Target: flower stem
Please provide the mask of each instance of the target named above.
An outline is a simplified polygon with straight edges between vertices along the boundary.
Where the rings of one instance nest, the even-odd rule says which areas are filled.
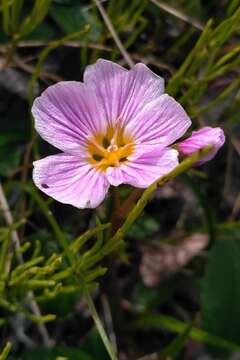
[[[147,188],[145,189],[140,198],[135,205],[130,211],[122,226],[121,226],[107,243],[108,248],[108,252],[110,252],[113,246],[116,246],[116,242],[120,241],[123,237],[126,232],[129,228],[136,220],[140,215],[154,192],[158,187],[163,185],[170,180],[184,173],[188,170],[192,168],[197,162],[212,150],[212,145],[208,145],[193,154],[184,160],[170,172],[168,174],[164,175],[158,179]]]

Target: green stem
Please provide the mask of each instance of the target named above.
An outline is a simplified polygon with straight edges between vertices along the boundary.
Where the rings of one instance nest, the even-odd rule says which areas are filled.
[[[4,348],[0,355],[0,360],[4,360],[7,359],[9,352],[11,351],[12,345],[9,341]]]
[[[49,222],[52,228],[55,233],[57,238],[65,253],[68,258],[70,264],[73,266],[75,265],[75,257],[60,228],[54,217],[46,204],[39,195],[35,192],[31,186],[25,186],[26,190],[32,195],[39,205]],[[83,286],[83,293],[90,312],[93,319],[97,328],[111,360],[117,360],[117,356],[103,326],[89,292],[87,286]],[[81,280],[84,284],[84,280],[81,276]],[[78,277],[82,275],[78,273]]]
[[[201,149],[181,162],[178,166],[173,169],[172,171],[158,179],[146,189],[144,191],[142,195],[133,208],[132,208],[123,224],[116,232],[110,240],[105,245],[107,249],[101,249],[109,252],[114,248],[112,247],[116,247],[116,243],[122,239],[126,232],[129,228],[135,221],[140,215],[150,199],[155,190],[160,186],[162,186],[167,182],[172,179],[184,173],[188,170],[192,168],[196,162],[202,158],[212,150],[212,145],[209,145]]]
[[[18,36],[14,37],[13,38],[11,44],[7,52],[5,61],[3,66],[4,68],[9,66],[10,63],[15,53],[17,47],[18,41],[19,40]]]

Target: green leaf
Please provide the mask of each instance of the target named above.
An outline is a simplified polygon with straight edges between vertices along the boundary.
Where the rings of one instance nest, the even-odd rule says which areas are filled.
[[[41,347],[35,349],[24,354],[21,359],[24,360],[55,360],[59,356],[65,357],[69,360],[93,360],[98,359],[105,360],[109,360],[109,357],[107,353],[100,337],[96,329],[94,327],[89,333],[86,338],[83,345],[79,349],[70,347],[60,346],[56,347],[52,349],[48,349]]]
[[[47,312],[51,312],[55,313],[58,317],[58,319],[63,318],[72,314],[74,310],[74,306],[76,305],[77,301],[79,301],[80,295],[79,293],[73,293],[69,294],[61,294],[56,297],[53,299],[48,300],[46,304],[44,304],[44,310]]]
[[[23,135],[15,133],[11,133],[5,132],[5,133],[0,135],[0,147],[3,146],[14,143],[17,141],[24,139]]]
[[[208,232],[211,244],[215,239],[215,229],[214,214],[213,210],[210,205],[211,205],[211,201],[208,201],[207,197],[202,187],[200,187],[198,183],[195,182],[193,178],[191,178],[188,174],[184,174],[182,177],[187,186],[188,186],[195,196],[198,203],[202,210],[203,215],[206,229]]]
[[[90,25],[91,29],[88,35],[88,39],[91,41],[95,41],[99,40],[101,29],[101,24],[96,17],[85,8],[83,8],[82,4],[76,3],[71,4],[53,4],[50,9],[50,14],[53,19],[66,35],[83,29],[86,25]]]
[[[176,358],[176,357],[180,352],[183,348],[187,339],[188,339],[190,331],[192,327],[191,325],[186,325],[186,326],[185,330],[181,333],[169,344],[164,348],[160,355],[163,357],[169,357],[172,359]]]
[[[52,0],[37,0],[39,1],[35,1],[32,9],[30,14],[24,18],[19,31],[20,32],[20,36],[24,36],[30,33],[38,27],[43,21],[46,16],[47,16],[49,8],[51,4]]]
[[[5,176],[11,176],[19,165],[20,162],[21,152],[19,145],[19,141],[23,140],[24,138],[23,134],[11,133],[5,132],[4,134],[0,134],[0,175]]]
[[[54,27],[55,27],[54,24],[49,24],[49,23],[45,21],[46,22],[41,23],[38,27],[31,32],[25,36],[25,40],[34,41],[34,40],[39,41],[44,41],[48,42],[48,41],[52,40],[58,36],[58,32],[57,31]]]
[[[172,298],[177,287],[178,283],[174,277],[173,279],[169,279],[167,283],[162,283],[160,287],[156,288],[151,288],[144,286],[141,282],[135,285],[132,297],[134,303],[134,307],[140,312],[151,312],[158,308],[162,304],[167,303]]]
[[[13,175],[20,162],[21,152],[19,148],[13,148],[9,146],[5,146],[7,147],[1,147],[0,150],[0,175],[5,176],[9,176]]]
[[[84,352],[83,351],[68,347],[63,347],[59,346],[52,349],[41,348],[41,347],[35,349],[26,353],[22,356],[22,360],[55,360],[57,356],[65,357],[69,360],[94,360],[91,356]]]
[[[128,231],[127,234],[130,237],[140,239],[144,239],[148,236],[150,236],[159,231],[160,227],[160,225],[158,221],[147,215],[144,215],[136,221]]]
[[[148,330],[149,329],[158,329],[165,328],[173,332],[178,333],[182,333],[186,328],[186,323],[175,318],[170,316],[163,315],[159,315],[155,314],[151,314],[143,315],[137,323],[138,327]],[[189,334],[189,337],[200,342],[206,343],[214,346],[219,348],[231,351],[240,351],[240,346],[225,339],[211,334],[206,331],[200,329],[195,327],[192,327]]]
[[[238,343],[240,346],[240,288],[239,284],[240,274],[240,241],[234,239],[232,240],[221,240],[216,243],[211,250],[206,273],[203,283],[201,298],[201,302],[203,318],[203,326],[205,330],[210,332],[215,335],[223,337],[228,340]]]
[[[7,359],[9,352],[11,351],[12,345],[9,341],[4,348],[0,355],[0,360],[4,360]]]
[[[88,334],[84,343],[81,347],[81,350],[84,351],[90,355],[91,355],[92,359],[94,359],[109,360],[109,356],[104,346],[102,341],[96,328],[93,328]]]

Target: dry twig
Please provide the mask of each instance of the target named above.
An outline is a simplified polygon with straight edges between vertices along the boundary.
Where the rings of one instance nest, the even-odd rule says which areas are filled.
[[[200,30],[203,30],[204,26],[201,22],[187,15],[181,11],[173,7],[166,3],[159,0],[150,0],[151,2],[163,10],[180,19],[190,24],[196,28]]]
[[[132,60],[130,56],[124,47],[120,39],[111,22],[104,8],[100,2],[99,0],[94,0],[94,2],[98,9],[109,31],[123,57],[130,68],[134,66],[134,62]]]

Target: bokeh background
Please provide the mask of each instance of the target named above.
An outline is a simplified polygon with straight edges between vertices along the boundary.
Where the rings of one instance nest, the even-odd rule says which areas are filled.
[[[63,359],[76,360],[109,359],[81,296],[81,287],[73,284],[72,276],[58,275],[68,268],[64,259],[59,271],[57,263],[61,252],[57,238],[63,235],[69,244],[86,230],[94,226],[96,213],[103,223],[111,210],[111,197],[96,210],[80,210],[58,203],[38,192],[31,180],[32,160],[58,152],[39,138],[35,132],[30,110],[33,100],[48,86],[62,80],[81,80],[85,67],[102,57],[128,67],[133,63],[142,62],[166,80],[166,92],[175,97],[184,107],[193,121],[193,129],[205,126],[222,126],[226,135],[226,143],[214,160],[200,168],[195,168],[157,191],[142,215],[126,234],[124,252],[103,260],[102,264],[108,268],[108,272],[98,279],[99,286],[93,286],[93,297],[106,328],[117,348],[120,360],[145,359],[240,359],[240,165],[240,91],[240,2],[236,0],[164,0],[119,0],[93,1],[71,0],[2,0],[0,6],[0,227],[0,318],[1,348],[9,341],[12,345],[8,359]],[[33,311],[31,299],[33,292],[42,316]],[[126,186],[121,186],[120,191],[123,198],[132,190]],[[91,244],[81,248],[83,255]]]

